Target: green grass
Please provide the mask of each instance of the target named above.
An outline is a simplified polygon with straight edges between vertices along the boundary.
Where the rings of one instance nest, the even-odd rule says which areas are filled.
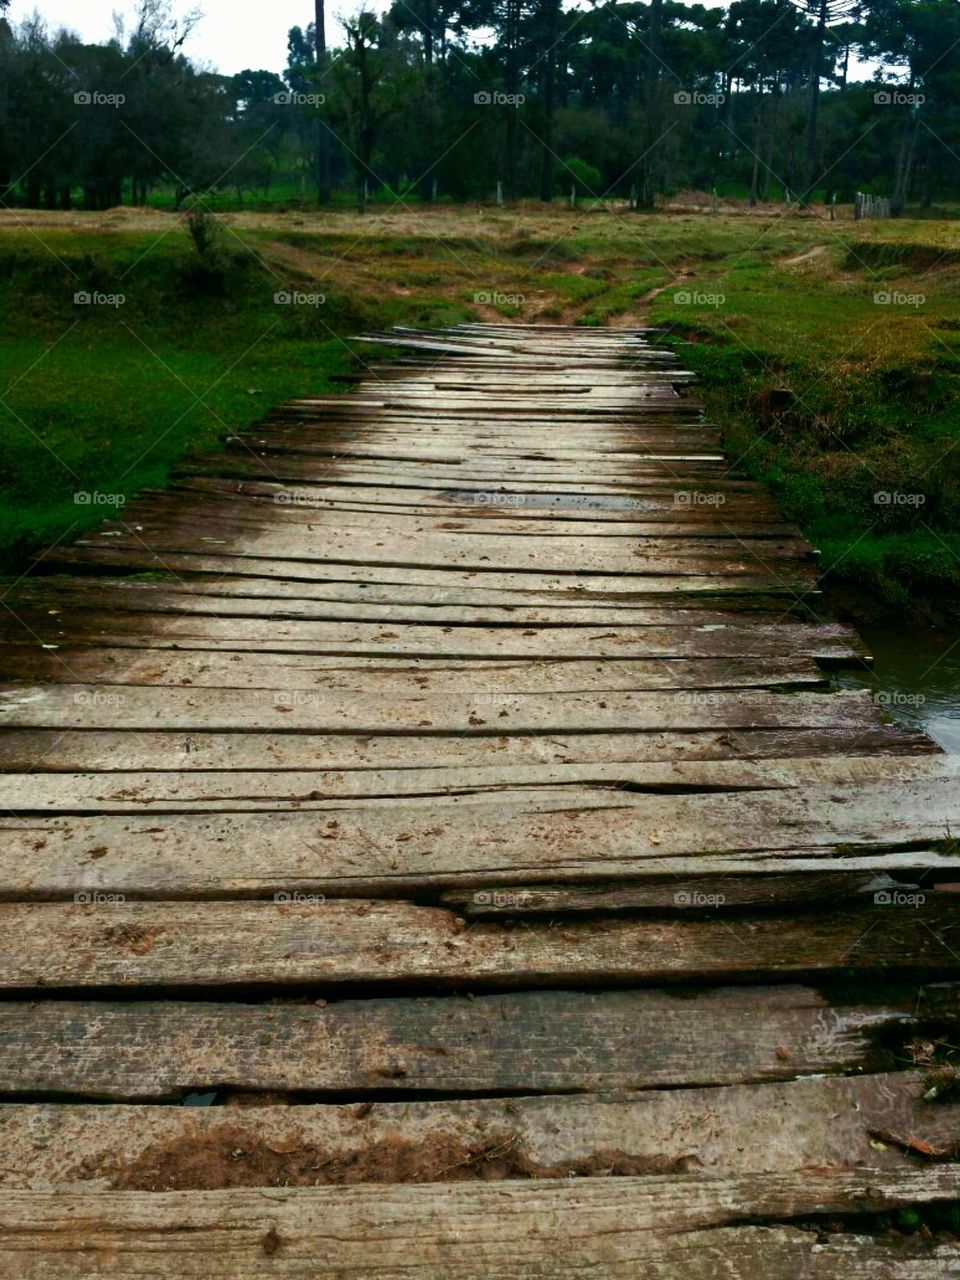
[[[21,236],[0,255],[0,564],[18,570],[38,548],[77,534],[115,512],[118,503],[140,490],[165,485],[172,467],[190,453],[217,448],[221,437],[249,426],[276,404],[291,397],[338,389],[329,377],[363,361],[363,347],[343,342],[344,333],[396,319],[428,323],[465,314],[465,310],[411,300],[401,307],[377,306],[332,289],[321,306],[274,304],[274,294],[290,277],[279,281],[250,254],[225,248],[212,280],[199,273],[196,258],[180,234],[155,247],[156,235],[117,237],[50,233],[40,247]],[[125,296],[122,305],[75,305],[74,294],[83,291]]]
[[[766,262],[751,254],[702,267],[696,264],[681,288],[692,293],[721,293],[725,300],[718,306],[677,305],[669,289],[654,305],[654,319],[667,330],[667,340],[694,339],[696,344],[677,348],[702,379],[711,414],[723,424],[728,452],[751,474],[771,485],[784,511],[820,548],[829,586],[846,591],[858,614],[895,618],[908,605],[932,615],[960,609],[960,341],[956,318],[960,284],[960,235],[925,237],[925,229],[906,223],[882,223],[879,240],[823,235],[823,250],[805,261],[788,263],[789,254]],[[923,303],[876,303],[877,292],[924,298]],[[884,504],[877,494],[902,495]]]

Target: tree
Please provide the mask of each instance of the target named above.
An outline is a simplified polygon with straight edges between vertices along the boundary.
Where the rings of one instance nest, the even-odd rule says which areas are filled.
[[[802,180],[802,198],[807,199],[812,196],[814,187],[820,176],[820,162],[818,144],[819,116],[822,78],[834,76],[837,51],[836,43],[827,40],[828,28],[833,24],[846,21],[857,14],[861,0],[798,0],[801,9],[814,20],[809,69],[808,104],[804,140],[804,156]]]
[[[318,115],[317,126],[317,188],[318,204],[328,204],[330,197],[330,160],[329,133],[322,119]],[[326,68],[327,54],[325,26],[325,11],[324,0],[315,0],[314,43],[317,78],[316,83],[319,85]]]

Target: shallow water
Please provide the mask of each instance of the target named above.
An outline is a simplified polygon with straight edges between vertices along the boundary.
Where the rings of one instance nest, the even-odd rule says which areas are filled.
[[[960,755],[960,633],[916,628],[861,628],[860,632],[875,660],[873,674],[862,676],[849,676],[842,679],[843,684],[869,687],[894,719],[920,726],[948,752]]]

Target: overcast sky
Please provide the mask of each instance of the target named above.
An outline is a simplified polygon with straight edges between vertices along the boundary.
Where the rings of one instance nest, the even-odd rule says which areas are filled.
[[[286,64],[286,40],[288,30],[295,25],[305,26],[312,20],[313,6],[310,0],[271,0],[263,6],[242,0],[175,0],[175,11],[182,14],[198,6],[205,15],[185,47],[185,52],[195,60],[211,64],[219,71],[229,74],[248,68],[282,71]],[[129,0],[34,0],[30,3],[14,0],[10,13],[16,23],[38,8],[50,29],[65,27],[77,32],[85,41],[99,41],[110,37],[114,32],[113,12],[130,15],[136,6]],[[352,0],[328,0],[328,26],[334,14],[360,7]]]
[[[175,10],[182,14],[197,6],[205,15],[184,50],[195,60],[211,64],[227,75],[248,68],[282,71],[286,64],[286,40],[288,30],[295,25],[306,26],[313,17],[313,0],[272,0],[262,7],[246,0],[175,0]],[[113,11],[130,14],[135,6],[132,0],[34,0],[30,3],[14,0],[10,10],[13,21],[18,22],[38,8],[51,30],[65,25],[89,42],[108,38],[113,32]],[[327,0],[328,40],[339,44],[341,30],[335,19],[342,14],[349,15],[361,7],[361,0]],[[372,0],[371,6],[380,12],[389,7],[390,0]],[[565,7],[581,7],[582,0],[566,0]],[[710,8],[726,0],[701,0]]]
[[[175,10],[183,14],[198,5],[205,15],[185,47],[189,56],[228,75],[249,68],[282,71],[286,64],[286,39],[288,30],[295,25],[306,26],[313,17],[312,0],[274,0],[262,7],[249,0],[175,0]],[[114,29],[112,14],[116,11],[129,15],[135,6],[128,0],[34,0],[31,4],[15,0],[10,10],[13,21],[18,22],[38,8],[51,30],[65,25],[87,41],[98,41],[111,37]],[[362,0],[327,0],[328,39],[335,44],[341,39],[336,16],[356,12]],[[372,7],[380,11],[388,7],[389,0],[372,0]],[[565,7],[580,7],[580,0],[567,0]],[[726,0],[702,0],[707,6],[712,7]]]

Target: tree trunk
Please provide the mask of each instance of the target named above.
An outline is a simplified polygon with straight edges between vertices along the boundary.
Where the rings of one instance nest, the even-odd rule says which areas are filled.
[[[754,137],[752,174],[749,195],[749,205],[755,208],[758,202],[760,171],[760,148],[762,144],[763,104],[763,97],[762,80],[758,80],[758,91]]]
[[[553,0],[549,0],[548,20],[545,31],[545,38],[548,44],[545,60],[543,87],[544,126],[541,153],[540,196],[542,202],[552,202],[555,190],[555,168],[553,147],[555,102],[555,47],[557,39],[557,7]]]
[[[817,178],[818,152],[818,126],[820,91],[820,77],[822,66],[828,10],[828,0],[820,0],[819,12],[810,71],[810,94],[805,139],[804,177],[802,197],[806,200],[811,199]]]
[[[330,199],[330,167],[329,134],[322,121],[317,119],[317,142],[316,165],[317,197],[319,204],[327,204]],[[325,9],[324,0],[315,0],[315,20],[314,24],[315,46],[315,59],[318,86],[326,59],[325,20]]]
[[[891,210],[895,217],[902,212],[909,197],[918,128],[918,109],[914,108],[911,112],[902,132],[897,151],[893,189],[891,201]]]
[[[769,184],[769,175],[774,171],[774,152],[778,132],[779,104],[781,93],[781,85],[777,77],[772,86],[766,134],[766,149],[765,162],[760,176],[759,193],[761,199],[766,198]]]
[[[662,16],[663,0],[650,0],[649,17],[647,69],[645,91],[645,125],[642,136],[644,157],[639,166],[636,211],[653,209],[655,198],[659,185],[659,165],[657,150],[662,129],[659,96],[660,60],[662,41]]]
[[[515,104],[515,98],[519,91],[519,34],[520,0],[507,0],[506,15],[506,91],[514,100],[507,112],[505,183],[507,197],[512,199],[517,195],[517,110]]]

